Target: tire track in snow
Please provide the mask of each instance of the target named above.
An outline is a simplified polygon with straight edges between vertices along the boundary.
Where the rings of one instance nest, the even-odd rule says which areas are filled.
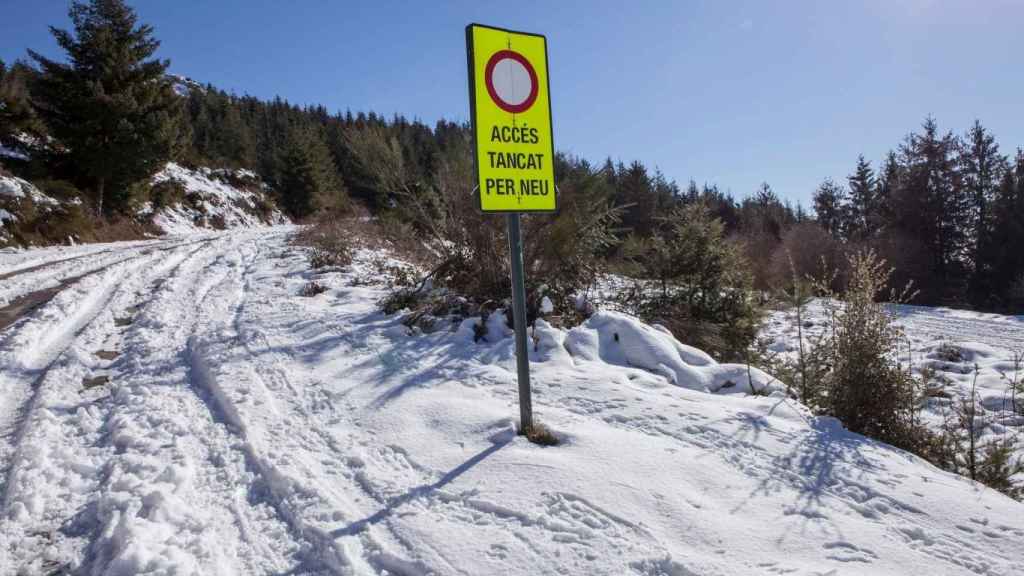
[[[77,289],[66,295],[79,319],[72,316],[47,325],[44,318],[30,319],[19,332],[45,329],[52,339],[64,338],[59,345],[43,347],[45,358],[36,360],[40,367],[22,372],[23,382],[33,378],[31,399],[23,403],[21,422],[4,477],[0,514],[12,522],[0,536],[0,549],[10,549],[12,557],[29,564],[46,558],[52,565],[63,565],[74,556],[74,544],[64,531],[88,492],[98,483],[97,450],[94,443],[101,430],[107,401],[95,391],[80,390],[83,377],[99,369],[107,372],[112,368],[93,354],[120,330],[115,321],[116,316],[130,310],[153,279],[175,272],[182,264],[202,250],[204,246],[189,250],[188,243],[164,249],[159,253],[150,251],[128,258],[132,263],[124,266],[109,265],[102,270],[105,279],[97,280],[99,297],[86,296],[85,302],[74,299]],[[17,531],[26,537],[19,541],[13,531]],[[19,334],[12,334],[9,338],[19,342]]]
[[[246,269],[244,287],[231,319],[221,319],[216,338],[192,338],[189,343],[189,355],[195,383],[203,388],[212,413],[219,415],[239,437],[248,467],[253,471],[262,490],[261,495],[303,544],[298,572],[325,571],[335,574],[375,574],[380,570],[367,560],[362,542],[338,542],[328,529],[342,519],[358,516],[359,511],[352,506],[351,493],[359,491],[355,485],[337,485],[345,479],[322,467],[341,451],[336,443],[315,434],[313,430],[289,426],[288,421],[305,422],[304,414],[294,414],[288,396],[282,397],[272,391],[297,395],[302,393],[286,377],[282,378],[277,366],[262,361],[238,331],[245,302],[252,292],[251,275],[258,258],[254,258]],[[411,571],[412,565],[374,546],[376,560],[384,562],[394,574],[425,573],[419,566]],[[259,411],[249,411],[253,406],[259,406]],[[238,360],[243,357],[246,361],[239,366]],[[331,478],[328,483],[319,478]]]
[[[258,234],[244,233],[228,235],[203,260],[191,264],[183,273],[162,283],[152,302],[142,311],[125,347],[126,378],[116,392],[106,437],[115,454],[104,466],[104,477],[92,503],[97,517],[82,569],[96,574],[116,568],[131,573],[148,570],[154,562],[185,573],[280,573],[293,569],[298,546],[272,510],[258,500],[259,491],[231,429],[196,384],[196,375],[190,363],[189,341],[211,329],[210,320],[230,313],[239,288],[242,265],[256,256],[251,244]]]
[[[0,274],[0,280],[6,280],[18,276],[61,264],[89,257],[121,251],[136,249],[142,250],[149,246],[159,245],[167,240],[150,241],[148,245],[143,242],[126,242],[124,247],[115,246],[95,251],[88,251],[75,256],[63,257],[59,254],[55,254],[53,258],[36,258],[12,265],[8,271]]]
[[[10,453],[21,435],[22,424],[30,413],[34,397],[49,370],[82,333],[104,312],[106,304],[123,288],[115,283],[122,276],[140,269],[150,261],[158,259],[156,255],[140,254],[107,266],[93,273],[102,275],[91,285],[56,294],[63,301],[55,303],[56,310],[40,309],[13,333],[5,333],[0,344],[0,362],[6,367],[0,378],[5,398],[4,410],[0,415],[0,437],[8,442],[0,445],[0,462],[11,463]],[[6,502],[4,486],[0,486],[0,502]]]
[[[943,309],[918,309],[911,307],[909,311],[902,307],[893,307],[897,322],[903,325],[909,335],[920,341],[933,340],[947,340],[953,343],[966,342],[979,342],[997,348],[1024,352],[1024,321],[1018,321],[1013,317],[998,317],[999,321],[983,318],[973,318],[943,314]]]
[[[182,247],[208,242],[213,238],[203,238],[198,240],[163,240],[144,245],[131,245],[120,249],[116,246],[107,249],[18,269],[0,275],[0,280],[4,281],[0,290],[0,308],[7,308],[32,293],[48,289],[60,290],[89,275],[101,272],[105,269],[132,258],[149,255],[155,251],[172,251]],[[84,263],[79,261],[91,259]],[[96,257],[98,261],[90,261]]]

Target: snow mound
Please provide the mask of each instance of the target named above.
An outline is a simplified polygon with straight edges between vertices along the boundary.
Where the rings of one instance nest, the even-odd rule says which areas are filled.
[[[157,227],[168,234],[185,234],[205,229],[221,229],[285,224],[290,221],[275,207],[268,197],[269,190],[252,171],[244,170],[232,170],[204,168],[189,169],[172,162],[152,178],[153,185],[171,181],[180,184],[184,191],[184,198],[154,212],[152,206],[146,205],[141,214],[153,214],[152,220]]]
[[[703,351],[679,342],[663,327],[652,327],[631,316],[613,311],[601,311],[596,313],[583,324],[569,331],[565,339],[565,346],[572,356],[587,361],[601,361],[613,365],[640,368],[662,376],[675,385],[703,392],[780,393],[785,389],[777,380],[757,368],[736,364],[719,364]]]

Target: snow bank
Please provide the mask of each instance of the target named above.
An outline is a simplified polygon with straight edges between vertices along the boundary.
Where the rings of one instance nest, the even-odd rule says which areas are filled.
[[[377,573],[397,562],[399,574],[697,574],[710,576],[780,574],[1013,574],[1019,563],[1024,524],[1021,505],[885,445],[848,432],[834,419],[812,417],[801,406],[781,397],[707,394],[705,390],[745,392],[746,367],[724,365],[629,316],[603,312],[573,330],[562,330],[541,319],[533,326],[530,355],[535,417],[562,438],[561,446],[543,449],[509,433],[517,411],[513,342],[502,312],[463,321],[454,331],[410,332],[399,317],[380,314],[375,304],[387,289],[355,282],[351,271],[315,275],[328,291],[318,300],[293,296],[311,276],[301,258],[282,255],[280,260],[261,258],[255,282],[262,294],[248,301],[233,325],[239,336],[210,364],[218,367],[218,397],[236,405],[247,439],[273,462],[274,476],[293,478],[294,489],[308,495],[302,510],[288,505],[289,515],[335,536],[353,564],[365,559]],[[742,380],[731,388],[720,388],[729,376]],[[755,384],[766,376],[751,370]]]
[[[704,351],[680,342],[663,326],[649,325],[630,315],[613,311],[598,311],[581,325],[567,331],[552,326],[541,317],[530,330],[530,361],[572,366],[584,363],[609,365],[643,370],[676,386],[707,393],[732,394],[785,395],[785,384],[756,367],[740,364],[720,364]],[[506,311],[501,308],[489,314],[484,323],[478,318],[465,319],[453,329],[455,340],[468,344],[474,342],[500,345],[483,352],[482,361],[498,364],[514,361],[513,330],[508,326]]]
[[[781,392],[785,389],[777,380],[757,368],[734,364],[719,364],[703,351],[680,343],[664,327],[653,327],[625,314],[609,311],[601,311],[596,313],[583,324],[570,330],[565,340],[565,346],[572,355],[586,361],[600,361],[614,365],[641,368],[662,376],[677,386],[705,392],[721,392],[766,393]]]
[[[41,142],[37,138],[23,132],[13,136],[13,138],[5,143],[0,142],[0,159],[7,158],[7,159],[24,162],[30,159],[29,153],[40,149]]]
[[[159,210],[153,217],[153,222],[167,234],[184,234],[211,228],[221,228],[254,227],[288,223],[288,219],[269,201],[266,188],[251,171],[241,170],[232,171],[203,168],[192,170],[171,162],[152,178],[153,184],[169,181],[179,182],[186,192],[186,199]],[[231,184],[245,182],[245,187]],[[143,213],[150,211],[150,206]]]

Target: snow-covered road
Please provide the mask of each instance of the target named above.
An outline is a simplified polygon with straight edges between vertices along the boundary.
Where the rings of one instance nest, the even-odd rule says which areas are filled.
[[[831,419],[816,419],[780,398],[715,395],[671,385],[666,365],[654,373],[577,351],[588,336],[551,329],[538,331],[533,366],[537,416],[561,435],[561,446],[542,448],[514,435],[512,417],[517,413],[511,338],[475,341],[467,325],[414,336],[397,320],[376,311],[385,292],[371,255],[364,253],[350,270],[315,276],[329,290],[309,299],[298,292],[313,276],[301,251],[288,245],[289,228],[271,228],[145,243],[82,248],[80,253],[0,254],[0,276],[22,270],[0,281],[0,304],[86,273],[0,335],[0,574],[629,574],[650,575],[819,574],[1016,574],[1024,561],[1024,505],[888,447],[845,432]]]

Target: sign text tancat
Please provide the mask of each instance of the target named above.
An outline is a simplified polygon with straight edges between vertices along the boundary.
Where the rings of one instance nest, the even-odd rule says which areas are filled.
[[[554,211],[556,207],[553,161],[554,148],[552,137],[546,42],[544,36],[470,24],[466,29],[469,72],[469,84],[480,209],[486,212],[537,212]]]

